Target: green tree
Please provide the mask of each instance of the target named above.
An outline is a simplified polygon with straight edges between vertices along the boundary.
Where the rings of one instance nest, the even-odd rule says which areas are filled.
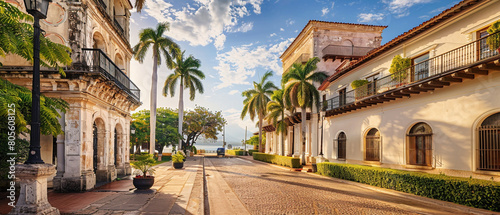
[[[276,129],[276,133],[278,134],[282,134],[281,143],[281,150],[282,154],[280,155],[284,155],[284,139],[287,134],[287,129],[288,125],[286,123],[284,119],[285,119],[287,108],[285,104],[283,99],[283,95],[284,91],[281,89],[279,89],[274,91],[272,96],[271,97],[271,101],[268,102],[267,106],[268,114],[266,117],[268,123],[272,123],[272,124]]]
[[[0,0],[0,56],[4,57],[8,54],[16,54],[31,62],[33,61],[33,34],[34,30],[32,24],[33,20],[32,16],[21,11],[13,5],[2,0]],[[63,67],[70,65],[72,61],[70,55],[71,49],[63,45],[55,43],[43,36],[40,36],[40,62],[41,66],[57,68],[64,75]],[[2,66],[1,61],[0,66]]]
[[[172,68],[174,69],[174,73],[168,76],[165,82],[163,89],[163,95],[166,96],[169,94],[173,97],[175,93],[175,89],[177,85],[177,82],[179,82],[179,106],[178,104],[179,116],[178,132],[182,137],[183,127],[184,108],[183,103],[183,89],[189,89],[190,95],[190,100],[193,101],[194,100],[196,91],[203,94],[204,90],[200,78],[202,81],[205,77],[202,71],[199,70],[200,65],[200,61],[192,56],[187,57],[189,58],[184,58],[184,52],[183,52],[177,56],[175,60],[172,64]],[[181,145],[181,139],[179,143]]]
[[[249,89],[243,92],[242,95],[245,99],[243,102],[244,106],[241,115],[242,120],[248,114],[253,122],[257,115],[259,122],[259,151],[263,153],[262,140],[262,132],[263,120],[267,112],[267,104],[270,100],[269,96],[270,97],[273,93],[273,91],[278,89],[273,83],[266,80],[272,76],[272,71],[268,71],[263,76],[259,83],[253,81],[254,89]]]
[[[319,93],[314,84],[321,84],[328,76],[322,72],[314,72],[317,68],[316,64],[321,60],[316,57],[310,59],[303,65],[298,63],[293,64],[289,72],[283,75],[282,82],[284,85],[284,97],[286,105],[301,109],[301,115],[302,123],[301,121],[302,159],[303,164],[305,164],[305,143],[306,139],[305,135],[306,125],[306,112],[307,108],[312,108],[315,103],[319,101]]]
[[[392,60],[391,65],[389,71],[391,74],[391,79],[394,81],[402,82],[407,78],[408,74],[407,72],[403,71],[403,69],[405,69],[411,66],[411,59],[409,58],[404,58],[399,55],[396,55]]]
[[[254,135],[247,140],[246,144],[251,145],[255,146],[254,147],[254,149],[258,149],[259,145],[259,135]],[[262,136],[262,141],[264,142],[266,141],[266,137],[265,132]]]
[[[205,139],[218,140],[217,135],[223,130],[223,126],[227,123],[223,117],[221,111],[212,112],[208,108],[196,106],[194,110],[186,113],[184,125],[183,129],[186,135],[186,139],[183,143],[182,149],[186,149],[192,147],[196,142],[201,135]]]
[[[179,138],[180,138],[177,132],[177,120],[178,116],[176,111],[169,108],[161,107],[157,109],[157,115],[156,119],[157,121],[155,141],[156,142],[155,149],[158,150],[158,153],[162,153],[163,148],[168,146],[175,145]],[[132,119],[131,126],[135,129],[135,133],[131,135],[130,142],[131,140],[131,147],[136,146],[136,154],[140,154],[140,147],[144,144],[148,144],[150,137],[150,110],[142,110],[133,114],[132,115]]]
[[[148,28],[142,29],[139,35],[139,43],[133,47],[134,58],[141,63],[143,62],[148,50],[152,49],[153,53],[153,68],[150,99],[150,110],[154,111],[154,113],[150,115],[151,117],[150,121],[156,122],[157,91],[157,68],[161,63],[161,55],[162,53],[169,69],[173,69],[173,60],[179,51],[179,46],[170,38],[162,35],[169,29],[169,24],[165,22],[163,23],[158,23],[156,29]],[[156,123],[151,123],[150,126],[150,153],[154,153],[155,143],[155,139],[151,137],[155,137]]]

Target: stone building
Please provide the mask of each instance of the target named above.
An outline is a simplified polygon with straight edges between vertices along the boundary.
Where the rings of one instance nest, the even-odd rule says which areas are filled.
[[[311,20],[308,23],[291,44],[280,57],[283,64],[283,73],[287,72],[293,63],[304,63],[312,57],[317,57],[322,60],[317,64],[318,68],[317,71],[325,72],[330,75],[340,66],[344,66],[349,64],[349,62],[355,61],[371,50],[380,46],[382,30],[387,26],[381,26],[358,24],[331,22]],[[281,147],[278,147],[281,142],[281,138],[285,138],[286,145],[284,153],[286,155],[298,157],[302,154],[301,139],[300,109],[297,109],[287,121],[289,128],[288,134],[284,137],[280,133],[279,135],[274,132],[269,132],[266,137],[266,152],[271,152],[281,154]],[[318,139],[317,135],[312,135],[311,130],[318,130],[318,114],[311,114],[311,110],[307,109],[307,123],[305,155],[309,163],[313,157],[318,155],[317,145],[311,143],[316,143]],[[274,131],[273,126],[269,125],[263,128],[267,131]]]
[[[345,66],[339,66],[319,88],[324,96],[321,103],[325,116],[324,120],[310,122],[310,135],[320,141],[313,142],[323,154],[318,160],[327,159],[331,162],[357,164],[467,177],[500,181],[500,100],[498,96],[500,89],[500,40],[494,39],[500,32],[490,36],[486,31],[493,23],[500,20],[500,0],[463,0],[440,14],[404,33]],[[412,66],[390,73],[391,62],[396,55],[409,59]],[[350,84],[356,80],[367,80],[368,83],[355,89]],[[312,116],[317,115],[317,110],[313,110]]]
[[[132,52],[129,40],[129,26],[131,3],[127,0],[55,0],[50,3],[47,19],[41,21],[41,27],[47,37],[54,42],[66,45],[72,49],[72,65],[65,69],[66,77],[51,68],[41,68],[41,91],[44,95],[63,99],[69,103],[70,107],[60,120],[64,134],[56,136],[41,136],[41,153],[43,161],[56,165],[57,173],[53,180],[53,186],[56,191],[69,192],[89,190],[95,187],[96,183],[113,181],[119,175],[126,175],[132,173],[129,161],[130,113],[140,106],[140,90],[129,78]],[[31,64],[18,56],[10,55],[1,60],[4,66],[0,68],[0,77],[30,89],[32,81]],[[6,0],[24,11],[24,3],[20,0]]]

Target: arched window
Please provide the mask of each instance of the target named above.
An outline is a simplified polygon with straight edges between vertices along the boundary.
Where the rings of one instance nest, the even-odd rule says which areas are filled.
[[[367,134],[365,140],[366,144],[365,147],[365,160],[368,161],[380,161],[380,133],[377,128],[372,128]]]
[[[414,165],[431,166],[432,162],[432,130],[428,124],[420,122],[414,125],[410,130],[408,135],[407,156],[408,156],[407,163],[408,164]]]
[[[484,120],[478,130],[479,134],[478,133],[479,139],[478,147],[479,170],[500,171],[500,113],[495,114],[490,116]]]
[[[338,136],[337,140],[338,144],[338,159],[341,160],[345,160],[346,158],[346,136],[344,132],[341,132]]]

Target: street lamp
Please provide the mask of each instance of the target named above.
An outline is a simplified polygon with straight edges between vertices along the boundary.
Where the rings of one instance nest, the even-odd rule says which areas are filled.
[[[131,131],[130,129],[131,134],[135,134],[135,130],[136,131],[134,127],[131,127]]]
[[[321,121],[322,119],[321,126],[321,139],[320,154],[319,154],[322,158],[323,156],[323,132],[324,128],[323,130],[324,123],[323,123],[326,112],[324,108],[322,108],[320,112],[321,116]]]
[[[33,73],[32,96],[31,122],[30,145],[30,149],[29,156],[25,164],[42,164],[45,162],[41,159],[40,148],[40,80],[40,29],[39,20],[47,17],[48,6],[51,0],[24,0],[27,12],[34,17],[34,27],[33,50]]]

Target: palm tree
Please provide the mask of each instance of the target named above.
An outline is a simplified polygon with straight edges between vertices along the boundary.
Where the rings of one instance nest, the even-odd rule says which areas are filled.
[[[285,84],[284,91],[286,105],[301,109],[301,119],[302,159],[302,163],[305,164],[305,143],[306,139],[305,135],[306,125],[306,108],[312,108],[314,102],[319,101],[319,93],[317,89],[314,85],[316,83],[322,83],[328,76],[322,72],[314,72],[317,68],[316,64],[321,60],[316,57],[310,59],[303,65],[299,63],[293,64],[289,72],[284,74],[282,79],[282,83]]]
[[[272,76],[272,71],[267,71],[264,75],[259,83],[253,82],[254,88],[242,92],[242,96],[246,99],[243,101],[244,105],[241,115],[242,120],[248,113],[252,122],[257,114],[259,121],[259,151],[262,152],[264,151],[262,145],[262,123],[267,111],[267,104],[270,100],[270,96],[273,94],[273,90],[279,89],[271,82],[266,80]]]
[[[157,66],[161,64],[161,52],[164,56],[169,69],[173,69],[173,60],[179,51],[179,46],[168,37],[162,36],[169,28],[169,24],[166,22],[163,23],[158,23],[156,29],[149,28],[145,29],[142,29],[139,35],[139,43],[133,47],[134,57],[137,60],[142,63],[149,49],[152,47],[153,53],[153,69],[150,99],[150,137],[150,153],[153,154],[155,149],[156,113],[157,97]]]
[[[283,98],[283,92],[285,92],[281,89],[279,89],[274,91],[272,96],[271,97],[271,101],[269,101],[267,105],[268,115],[267,114],[266,118],[268,121],[268,123],[272,123],[275,126],[277,135],[278,134],[282,133],[281,144],[281,155],[284,155],[284,138],[287,134],[287,125],[285,122],[285,111],[287,111],[287,107],[285,105]]]
[[[200,61],[192,56],[187,57],[189,58],[184,58],[184,52],[180,53],[172,63],[172,68],[174,69],[174,73],[170,75],[166,80],[163,89],[163,95],[167,96],[169,92],[172,97],[174,96],[176,86],[178,81],[180,83],[179,100],[179,104],[178,108],[179,112],[178,117],[179,117],[178,132],[182,137],[183,117],[183,89],[189,89],[190,95],[190,100],[193,101],[197,90],[200,94],[204,94],[204,89],[200,79],[202,80],[206,77],[203,72],[199,70],[200,65]],[[182,148],[182,138],[180,138],[179,140],[179,144]]]

